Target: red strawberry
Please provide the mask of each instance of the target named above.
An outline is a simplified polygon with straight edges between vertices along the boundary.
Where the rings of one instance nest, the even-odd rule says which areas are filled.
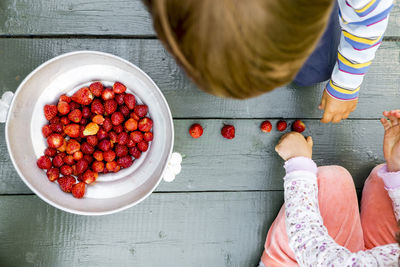
[[[113,90],[115,93],[116,94],[120,94],[125,92],[126,90],[126,86],[119,82],[115,82],[113,86]]]
[[[69,175],[71,175],[73,171],[71,166],[67,165],[64,165],[60,167],[60,173],[66,176]]]
[[[122,113],[120,112],[116,112],[112,114],[111,119],[113,125],[117,125],[121,124],[124,120],[124,117]]]
[[[129,154],[133,156],[133,157],[137,159],[140,158],[141,154],[141,152],[135,145],[133,148],[132,146],[129,150]]]
[[[49,121],[51,126],[52,123],[53,124],[60,123],[60,117],[56,116]]]
[[[70,105],[71,112],[72,111],[76,109],[80,109],[81,106],[77,103],[72,101],[72,102],[69,103]]]
[[[49,157],[53,157],[57,154],[57,150],[54,148],[49,148],[49,147],[45,149],[44,154],[45,155]]]
[[[82,180],[83,178],[83,182],[87,184],[91,184],[95,182],[98,176],[98,173],[91,170],[87,170],[83,175]]]
[[[62,125],[68,125],[70,123],[70,119],[66,116],[62,116],[64,117],[61,117],[60,121]]]
[[[230,125],[226,125],[222,128],[221,133],[221,134],[224,138],[229,139],[233,139],[235,136],[235,130],[234,126]]]
[[[96,146],[98,143],[98,139],[96,135],[91,135],[93,136],[88,136],[86,140],[88,144],[90,144],[92,146]]]
[[[83,156],[84,161],[85,159],[90,165],[93,161],[95,159],[91,156],[93,155],[87,155],[87,154]]]
[[[67,154],[73,154],[78,151],[80,150],[80,143],[73,139],[70,139],[67,143],[66,150]]]
[[[64,129],[64,127],[61,122],[56,123],[50,124],[50,128],[52,131],[53,132],[58,133],[62,133]]]
[[[134,112],[137,116],[142,117],[144,117],[148,112],[148,106],[146,105],[138,105],[134,107]]]
[[[109,172],[113,172],[115,173],[119,171],[120,170],[120,166],[116,163],[118,162],[113,161],[112,162],[108,162],[106,163],[106,167]]]
[[[50,148],[58,148],[62,146],[64,141],[64,139],[61,134],[56,133],[52,133],[47,139],[47,143]]]
[[[152,132],[145,132],[143,135],[143,140],[147,142],[149,142],[153,140],[153,136]]]
[[[125,145],[129,148],[136,146],[136,143],[130,138],[129,137],[127,144]]]
[[[120,157],[117,161],[117,164],[123,168],[128,168],[133,164],[133,160],[132,160],[131,156],[122,156],[124,157]]]
[[[60,96],[59,100],[62,101],[69,103],[71,102],[71,97],[68,96],[64,94]]]
[[[91,105],[91,111],[93,114],[97,114],[101,115],[103,114],[105,109],[100,99],[94,99]]]
[[[104,88],[103,84],[100,82],[96,82],[92,83],[89,87],[90,92],[91,91],[94,96],[100,97]]]
[[[109,132],[109,138],[112,143],[116,143],[117,141],[118,136],[116,132]]]
[[[104,162],[100,161],[94,161],[92,165],[92,170],[95,172],[99,173],[103,172],[105,167]]]
[[[70,119],[72,122],[79,123],[81,121],[82,117],[82,112],[78,109],[76,109],[72,111],[68,114],[69,121]]]
[[[72,194],[74,197],[79,199],[84,197],[86,187],[85,183],[81,182],[78,183],[73,185],[72,188]]]
[[[93,153],[93,157],[98,161],[102,161],[104,159],[103,156],[103,152],[98,150]]]
[[[90,108],[88,107],[83,107],[82,110],[82,114],[83,118],[90,118],[92,114]]]
[[[122,113],[124,117],[128,117],[130,116],[130,112],[128,107],[126,105],[122,105],[121,107],[120,105],[119,112],[120,112]]]
[[[46,171],[48,172],[46,173],[49,180],[49,181],[53,182],[59,178],[59,169],[55,168],[52,168]]]
[[[105,151],[103,154],[103,157],[106,162],[110,162],[114,160],[116,156],[116,153],[112,150],[107,150],[109,151]]]
[[[73,156],[72,155],[68,155],[64,157],[63,160],[65,164],[70,165],[70,166],[75,164],[75,161]]]
[[[49,157],[45,156],[41,156],[37,161],[37,166],[41,169],[50,169],[52,167],[52,163]]]
[[[305,130],[306,126],[305,126],[304,122],[300,121],[302,120],[297,120],[293,123],[292,127],[293,131],[295,131],[301,133]]]
[[[63,157],[60,152],[59,154],[58,154],[54,157],[52,161],[52,165],[57,168],[61,167],[64,164]]]
[[[61,152],[65,152],[67,144],[66,140],[64,139],[63,138],[63,142],[61,146],[56,149]]]
[[[111,148],[111,144],[110,140],[106,139],[103,139],[99,144],[98,146],[100,150],[101,149],[104,152],[110,150]]]
[[[90,90],[86,87],[79,89],[76,93],[71,96],[72,100],[82,105],[88,105],[93,101],[94,97],[94,96]]]
[[[51,125],[44,125],[42,128],[42,132],[43,136],[47,138],[53,131],[52,130],[50,126]]]
[[[135,143],[139,143],[139,142],[143,141],[143,133],[139,131],[133,131],[135,132],[131,132],[130,135],[130,139],[134,141]]]
[[[47,120],[49,121],[53,119],[55,117],[56,117],[58,110],[57,112],[57,107],[54,105],[45,105],[44,108],[44,114]]]
[[[85,154],[90,155],[94,153],[94,147],[89,144],[86,142],[85,142],[81,144],[81,151]]]
[[[267,121],[262,122],[260,126],[261,131],[266,133],[271,132],[272,128],[272,125],[270,121],[266,120]]]
[[[126,94],[117,94],[116,96],[115,94],[115,99],[118,105],[123,105],[124,103],[124,95]]]
[[[287,128],[287,124],[286,121],[282,120],[280,120],[279,122],[278,120],[277,126],[277,130],[281,132],[285,130]]]
[[[115,148],[115,152],[116,156],[120,158],[120,157],[124,157],[124,156],[128,155],[128,148],[126,146],[118,144]]]
[[[88,123],[88,119],[84,118],[82,118],[80,122],[80,125],[84,125],[83,126],[87,124]]]
[[[57,107],[58,112],[63,115],[65,115],[69,113],[70,111],[70,107],[68,103],[64,101],[59,101]]]
[[[67,192],[65,193],[70,193],[74,184],[76,183],[76,181],[74,177],[70,175],[66,175],[68,176],[64,176],[57,179],[58,183],[62,191]]]
[[[123,128],[122,124],[117,125],[113,126],[113,131],[118,134],[124,131],[124,126]]]
[[[124,126],[127,131],[135,131],[138,127],[138,121],[135,120],[131,118],[129,119],[125,122]]]
[[[100,140],[104,139],[108,137],[108,133],[102,129],[101,129],[97,132],[97,136],[98,140]]]
[[[64,133],[70,137],[72,138],[76,138],[80,136],[81,128],[79,124],[68,124],[64,129]]]
[[[73,156],[74,160],[78,161],[83,158],[83,153],[80,151],[78,151],[74,153]]]
[[[131,94],[128,93],[124,95],[124,102],[127,107],[131,110],[134,109],[136,102],[135,96]]]
[[[137,146],[138,147],[140,151],[145,152],[148,150],[148,143],[144,141],[142,141],[138,143]]]
[[[77,174],[81,174],[85,172],[88,169],[89,165],[88,161],[84,159],[79,160],[76,164],[76,172]]]
[[[145,117],[141,119],[138,124],[139,130],[143,132],[147,132],[151,130],[153,126],[153,122],[152,119],[148,118],[149,117]]]
[[[189,131],[189,133],[192,137],[196,139],[197,138],[201,137],[203,133],[203,127],[199,124],[195,123],[197,124],[193,124],[190,128]]]
[[[131,118],[137,121],[141,120],[140,119],[140,117],[133,112],[131,112],[130,115]]]
[[[128,133],[124,132],[122,132],[118,135],[117,140],[117,142],[121,145],[126,145],[128,143],[129,137]]]
[[[102,125],[105,119],[104,118],[102,115],[95,115],[92,119],[93,122],[99,125]]]
[[[107,117],[103,122],[102,129],[103,127],[104,131],[108,132],[111,131],[111,130],[113,126],[110,118]]]
[[[102,95],[102,99],[106,101],[107,100],[113,99],[115,96],[115,94],[111,88],[107,88],[103,90]]]

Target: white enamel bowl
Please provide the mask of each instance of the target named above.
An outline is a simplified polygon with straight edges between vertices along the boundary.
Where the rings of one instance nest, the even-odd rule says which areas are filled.
[[[32,191],[49,204],[67,212],[84,215],[102,215],[117,212],[137,204],[148,196],[157,186],[160,182],[173,149],[174,131],[171,113],[165,98],[155,83],[141,69],[129,62],[118,57],[105,53],[90,51],[79,51],[61,55],[48,61],[40,66],[27,76],[17,90],[11,104],[6,123],[6,140],[11,159],[20,177]],[[76,199],[70,194],[65,193],[60,190],[58,184],[49,181],[44,171],[39,169],[36,164],[37,158],[41,156],[46,146],[46,141],[41,132],[41,128],[46,122],[43,112],[43,106],[48,103],[55,103],[59,96],[64,93],[71,95],[77,90],[93,81],[101,81],[105,84],[111,86],[114,81],[119,81],[126,85],[129,91],[135,94],[139,102],[143,102],[149,106],[149,113],[154,122],[153,131],[154,139],[151,143],[148,151],[142,154],[141,158],[135,161],[132,166],[117,173],[101,174],[95,185],[87,186],[86,194],[83,199]]]

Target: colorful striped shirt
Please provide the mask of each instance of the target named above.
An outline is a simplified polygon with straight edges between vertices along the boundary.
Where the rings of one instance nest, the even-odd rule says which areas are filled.
[[[339,43],[337,62],[332,73],[331,80],[327,83],[326,90],[332,97],[342,100],[352,100],[358,98],[360,88],[365,74],[369,68],[377,50],[381,43],[388,23],[389,14],[393,6],[393,0],[338,0],[339,6],[339,19],[342,30],[340,44]]]

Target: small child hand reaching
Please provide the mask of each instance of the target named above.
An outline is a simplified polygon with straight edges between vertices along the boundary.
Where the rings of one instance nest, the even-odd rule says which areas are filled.
[[[283,159],[286,161],[292,158],[301,157],[312,158],[312,153],[313,141],[311,136],[305,138],[302,134],[295,132],[291,132],[282,136],[275,148],[275,150],[279,155]]]
[[[389,172],[396,172],[400,171],[400,110],[394,110],[390,111],[386,111],[382,114],[387,118],[382,118],[381,121],[385,131],[384,136],[383,150],[385,159],[387,163],[387,168]]]

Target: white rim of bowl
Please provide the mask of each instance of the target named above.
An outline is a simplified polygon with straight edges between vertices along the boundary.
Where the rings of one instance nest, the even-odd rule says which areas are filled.
[[[163,165],[161,175],[158,180],[148,193],[135,202],[123,206],[119,208],[107,211],[97,212],[83,212],[63,207],[48,199],[35,189],[25,178],[20,171],[15,162],[15,160],[10,148],[8,135],[9,135],[8,125],[11,115],[11,111],[7,115],[5,130],[7,148],[13,165],[19,176],[30,189],[45,202],[59,209],[73,214],[94,216],[105,215],[116,213],[122,211],[140,203],[150,195],[160,183],[166,170],[167,164],[172,153],[174,145],[174,129],[173,118],[167,101],[166,100],[164,95],[152,79],[144,71],[134,64],[120,57],[108,53],[89,50],[82,50],[80,51],[68,52],[55,57],[43,63],[34,69],[21,83],[16,90],[10,106],[9,111],[14,107],[14,102],[21,90],[21,89],[29,79],[45,66],[62,58],[78,54],[92,54],[110,57],[120,60],[141,72],[155,87],[159,92],[163,101],[167,108],[169,120],[171,124],[171,146],[169,150],[167,159]]]

